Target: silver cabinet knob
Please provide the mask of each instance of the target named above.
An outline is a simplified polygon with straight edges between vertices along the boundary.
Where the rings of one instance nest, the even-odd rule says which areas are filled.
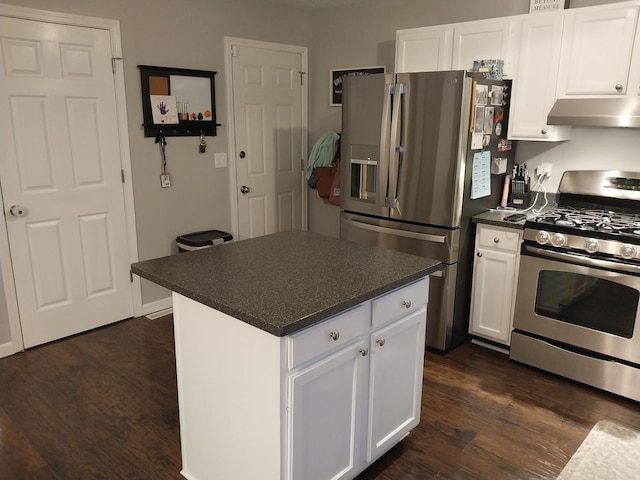
[[[247,194],[252,190],[248,187],[243,185],[244,186],[241,186],[240,190],[242,194]]]
[[[621,92],[623,89],[623,85],[621,84],[616,84],[615,87],[616,91]]]
[[[368,355],[369,351],[368,348],[363,347],[359,349],[359,353],[364,357]]]
[[[493,242],[496,243],[496,244],[500,242],[500,239],[498,237],[494,237]]]
[[[12,216],[16,217],[20,217],[24,216],[26,212],[25,208],[19,205],[14,205],[10,207],[9,211]]]
[[[410,308],[412,303],[411,302],[410,300],[405,300],[402,302],[402,306],[408,309],[409,308]]]
[[[339,331],[333,331],[329,333],[330,338],[334,341],[336,341],[339,339],[340,335]]]
[[[385,345],[386,341],[384,338],[378,338],[376,341],[377,344],[381,347]]]

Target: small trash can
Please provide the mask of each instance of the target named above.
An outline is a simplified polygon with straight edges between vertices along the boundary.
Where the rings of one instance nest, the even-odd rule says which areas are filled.
[[[179,253],[207,248],[217,245],[223,244],[232,241],[233,237],[230,233],[218,230],[208,230],[181,235],[176,238]]]

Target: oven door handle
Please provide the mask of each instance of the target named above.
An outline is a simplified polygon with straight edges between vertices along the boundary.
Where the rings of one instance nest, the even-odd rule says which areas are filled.
[[[524,245],[522,251],[522,255],[532,254],[538,257],[543,258],[562,261],[583,266],[617,271],[640,275],[640,265],[624,264],[605,260],[586,257],[534,247],[529,245]]]

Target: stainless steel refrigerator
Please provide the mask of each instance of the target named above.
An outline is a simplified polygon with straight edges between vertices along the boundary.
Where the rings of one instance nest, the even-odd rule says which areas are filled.
[[[510,82],[474,78],[464,71],[438,72],[353,76],[343,79],[341,159],[341,208],[340,235],[343,239],[438,259],[443,263],[443,269],[431,277],[427,316],[427,346],[445,351],[467,339],[474,231],[469,217],[500,205],[506,172],[510,174],[513,164],[511,144],[507,140]]]

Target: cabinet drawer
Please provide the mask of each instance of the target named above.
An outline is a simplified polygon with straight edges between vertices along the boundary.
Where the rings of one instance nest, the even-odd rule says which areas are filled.
[[[373,328],[378,327],[398,318],[413,312],[417,310],[427,303],[429,282],[427,277],[421,280],[393,291],[385,295],[374,300],[372,307],[372,324]]]
[[[520,232],[517,230],[504,228],[504,229],[492,227],[493,228],[480,227],[479,225],[477,235],[477,239],[478,245],[487,248],[498,249],[516,253],[519,249],[520,241]]]
[[[347,343],[369,331],[370,319],[370,302],[366,302],[346,312],[337,315],[309,328],[288,337],[288,369],[292,369],[316,357],[327,353]]]

